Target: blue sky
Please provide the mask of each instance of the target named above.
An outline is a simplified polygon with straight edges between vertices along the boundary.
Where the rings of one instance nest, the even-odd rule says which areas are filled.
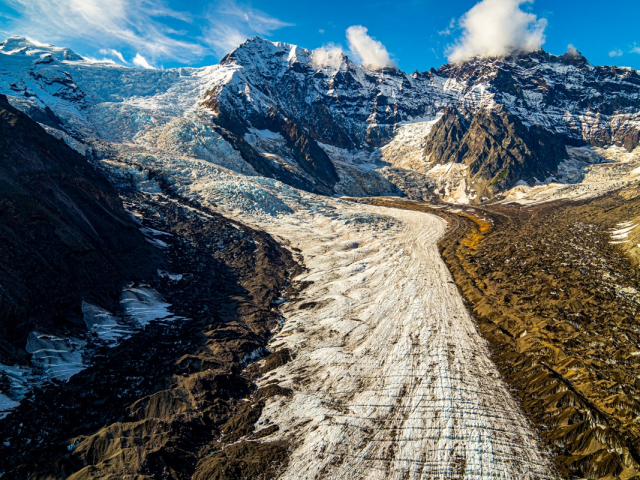
[[[348,0],[325,0],[321,2],[292,2],[288,0],[219,1],[125,0],[0,0],[0,33],[4,36],[21,35],[43,42],[69,47],[84,55],[144,67],[202,66],[214,63],[245,38],[256,35],[275,41],[283,41],[314,49],[329,44],[339,45],[349,55],[363,61],[389,58],[404,71],[425,70],[474,53],[500,52],[510,48],[533,49],[538,44],[551,53],[562,54],[572,44],[594,64],[627,66],[640,69],[640,2],[636,0],[612,0],[606,3],[593,0],[485,0],[477,7],[478,0]],[[367,28],[358,31],[358,37],[345,38],[347,29],[358,24]],[[369,49],[385,50],[380,58]],[[494,18],[501,15],[502,21],[490,26]],[[367,36],[373,36],[381,45],[374,42]]]

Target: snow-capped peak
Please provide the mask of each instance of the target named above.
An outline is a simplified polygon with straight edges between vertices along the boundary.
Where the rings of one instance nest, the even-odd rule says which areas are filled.
[[[33,40],[17,36],[13,36],[0,43],[0,53],[11,55],[22,55],[38,57],[45,60],[47,56],[58,61],[81,61],[85,59],[77,54],[70,49],[66,48],[56,47],[52,45],[40,43]]]

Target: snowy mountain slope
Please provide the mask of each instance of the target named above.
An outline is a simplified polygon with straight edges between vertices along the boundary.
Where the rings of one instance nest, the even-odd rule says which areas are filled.
[[[613,67],[592,67],[580,54],[555,56],[542,51],[530,54],[499,59],[475,59],[459,65],[446,65],[437,70],[409,75],[396,69],[370,70],[356,65],[344,56],[333,65],[315,65],[312,52],[292,45],[270,42],[254,37],[226,57],[220,64],[238,67],[235,80],[210,91],[208,102],[213,108],[222,112],[229,110],[242,117],[243,122],[259,122],[269,115],[270,109],[277,108],[309,130],[314,138],[335,146],[352,148],[383,143],[389,126],[423,117],[434,118],[437,112],[448,106],[474,112],[481,108],[491,108],[502,105],[528,125],[538,124],[569,137],[596,143],[620,142],[630,149],[637,144],[637,133],[640,126],[640,75],[635,70]]]
[[[447,201],[479,202],[527,180],[545,181],[557,175],[558,159],[541,169],[535,168],[539,159],[525,153],[524,165],[488,191],[474,190],[472,172],[452,179],[439,167],[450,162],[426,152],[431,126],[447,108],[454,108],[471,122],[482,110],[506,111],[529,129],[539,125],[559,142],[571,145],[622,146],[630,150],[637,146],[640,129],[640,75],[634,70],[612,67],[594,67],[579,55],[556,56],[541,52],[498,59],[473,59],[465,63],[410,75],[396,69],[372,70],[357,65],[343,55],[321,65],[311,51],[296,46],[253,38],[225,57],[218,65],[196,69],[144,70],[88,61],[68,50],[36,44],[14,37],[0,44],[0,93],[6,93],[12,102],[82,153],[94,142],[108,140],[116,150],[125,144],[137,144],[158,152],[182,152],[191,157],[205,159],[242,173],[264,175],[309,191],[354,195],[405,194],[415,198],[431,198],[434,194]],[[481,180],[491,185],[504,169]],[[263,141],[271,135],[279,141]]]
[[[549,145],[579,145],[587,143],[597,146],[616,144],[631,150],[638,145],[640,98],[640,76],[634,70],[611,67],[592,67],[580,54],[556,56],[541,52],[502,59],[475,59],[461,65],[446,65],[437,70],[409,75],[394,69],[373,71],[357,66],[344,56],[330,65],[317,65],[311,52],[292,45],[268,42],[254,37],[224,59],[223,64],[243,67],[237,71],[237,79],[210,92],[206,103],[219,114],[219,121],[240,133],[251,126],[278,131],[273,118],[283,116],[303,126],[317,142],[350,149],[370,150],[406,136],[407,124],[435,119],[445,108],[454,108],[471,120],[484,110],[506,111],[537,136],[542,136]],[[553,160],[538,168],[539,158],[528,153],[520,161],[522,168],[511,168],[511,173],[502,181],[496,178],[500,170],[482,180],[488,184],[496,182],[498,192],[535,176],[540,182],[556,174],[557,163],[567,155],[560,152],[552,156]],[[427,157],[413,147],[412,152],[399,152],[393,163],[404,164],[402,170],[414,171],[411,158]],[[465,191],[472,196],[493,197],[494,191],[475,192],[468,186]],[[448,161],[431,156],[426,169]],[[470,186],[474,179],[467,176],[466,183]],[[481,127],[494,128],[495,124]]]

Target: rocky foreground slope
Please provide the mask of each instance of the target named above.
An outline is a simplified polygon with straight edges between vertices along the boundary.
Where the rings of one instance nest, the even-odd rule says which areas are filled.
[[[125,283],[151,277],[162,263],[124,208],[116,190],[86,159],[63,142],[52,137],[28,116],[12,107],[4,96],[0,96],[0,220],[3,229],[0,238],[0,364],[28,364],[28,353],[23,349],[29,338],[47,333],[73,335],[82,340],[88,332],[81,307],[84,300],[112,310],[117,305],[120,293]]]

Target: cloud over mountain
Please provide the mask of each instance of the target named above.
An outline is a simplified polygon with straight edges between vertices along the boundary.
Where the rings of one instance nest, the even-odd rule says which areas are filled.
[[[533,3],[533,0],[482,0],[473,7],[461,18],[459,23],[463,30],[461,38],[448,50],[447,54],[450,61],[457,62],[476,56],[487,57],[505,56],[517,52],[530,52],[540,49],[545,40],[546,19],[538,19],[536,15],[522,10],[523,4]]]
[[[330,43],[312,51],[312,60],[314,64],[318,66],[338,68],[342,62],[343,52],[342,46]]]
[[[388,67],[394,67],[395,63],[391,59],[386,47],[379,41],[368,35],[368,29],[360,25],[349,27],[346,32],[348,44],[351,52],[357,61],[361,62],[365,66],[375,69],[380,69]]]

